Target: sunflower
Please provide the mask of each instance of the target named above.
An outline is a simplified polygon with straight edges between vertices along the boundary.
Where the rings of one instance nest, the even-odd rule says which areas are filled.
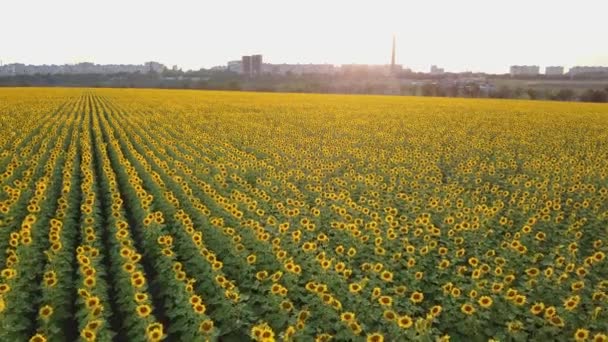
[[[267,326],[262,332],[262,341],[274,341],[274,333],[271,328]]]
[[[101,320],[92,320],[87,323],[86,328],[92,331],[96,331],[103,323],[103,321]]]
[[[380,296],[378,299],[379,304],[385,306],[391,306],[393,301],[393,300],[390,296],[382,295],[384,296]]]
[[[323,333],[316,336],[314,341],[317,342],[329,342],[333,337],[333,336],[327,333]]]
[[[517,332],[523,329],[523,323],[520,321],[510,321],[512,322],[508,322],[507,327],[509,332]]]
[[[16,274],[16,273],[15,269],[10,268],[6,268],[0,272],[0,275],[4,278],[8,280],[12,279]]]
[[[385,310],[383,313],[383,317],[388,321],[393,321],[397,319],[397,315],[394,311],[390,310]]]
[[[432,316],[436,317],[440,315],[443,309],[441,305],[436,305],[432,307],[431,306],[430,312]]]
[[[445,259],[441,260],[441,261],[438,266],[439,269],[445,269],[449,267],[450,265],[450,261],[448,259]]]
[[[548,235],[542,232],[539,232],[535,234],[537,235],[533,237],[535,238],[535,239],[539,241],[545,241],[545,239],[547,236]]]
[[[44,321],[48,321],[48,320],[53,313],[53,309],[52,306],[48,305],[45,305],[39,309],[39,315]]]
[[[407,315],[402,315],[404,316],[400,316],[397,321],[399,327],[404,329],[408,329],[413,325],[413,321],[411,317]]]
[[[560,328],[565,326],[564,320],[559,316],[557,315],[555,315],[551,317],[550,316],[549,321],[553,326],[560,327]]]
[[[521,306],[525,304],[527,300],[526,296],[524,295],[516,295],[513,300],[513,301],[517,306]]]
[[[129,273],[131,273],[135,272],[136,268],[135,264],[128,262],[124,264],[123,263],[122,269],[125,271]]]
[[[595,291],[592,295],[592,299],[595,301],[601,301],[605,296],[605,294],[603,292],[599,291]]]
[[[84,297],[82,298],[87,298],[91,297],[91,295],[86,289],[80,288],[79,288],[77,292],[78,292],[79,296]]]
[[[532,277],[536,277],[540,273],[539,269],[534,267],[535,268],[529,268],[525,270],[525,272],[528,276]]]
[[[479,264],[479,260],[475,257],[472,257],[468,259],[469,266],[470,265],[472,266],[475,267]]]
[[[199,326],[199,331],[204,334],[209,334],[213,329],[214,325],[213,321],[209,320],[205,320],[201,322]]]
[[[29,339],[29,342],[46,342],[47,340],[45,336],[43,334],[37,333]]]
[[[83,281],[83,286],[84,284],[87,288],[91,288],[95,287],[96,283],[96,278],[93,276],[87,276]]]
[[[466,303],[461,306],[461,312],[465,313],[467,315],[472,315],[475,311],[475,309],[471,304],[467,303]]]
[[[484,308],[488,308],[492,306],[493,302],[492,298],[488,296],[481,296],[478,301],[479,305]]]
[[[147,338],[149,342],[157,342],[162,340],[164,336],[162,329],[162,327],[161,325],[161,329],[156,329],[148,331],[146,333]]]
[[[348,323],[348,325],[351,330],[355,335],[359,335],[362,331],[362,328],[359,323],[352,321]]]
[[[261,281],[265,280],[268,276],[268,272],[264,270],[265,271],[258,271],[256,274],[256,279],[260,281]]]
[[[544,317],[547,319],[548,319],[556,315],[557,314],[557,310],[554,306],[550,306],[545,309]]]
[[[144,277],[142,276],[132,276],[131,278],[131,282],[132,286],[136,288],[140,288],[144,286],[146,282]],[[134,275],[138,274],[137,272],[135,273],[132,274]]]
[[[91,309],[92,308],[98,306],[100,303],[100,299],[96,296],[91,296],[90,298],[89,296],[85,303],[87,308]]]
[[[574,291],[578,291],[584,288],[585,286],[585,285],[584,281],[576,281],[571,284],[571,290]]]
[[[368,334],[367,337],[366,341],[369,342],[382,342],[384,341],[384,337],[381,333],[375,332],[377,333]]]
[[[191,295],[189,301],[192,306],[194,306],[203,302],[201,297],[198,295]]]
[[[291,311],[293,308],[293,304],[289,301],[285,300],[283,301],[282,301],[280,305],[283,310],[287,311]]]
[[[593,340],[595,342],[607,342],[608,340],[608,336],[604,334],[600,333],[596,333],[598,334],[594,335]]]
[[[545,306],[544,303],[540,302],[539,303],[535,303],[530,309],[530,312],[535,315],[537,315],[541,314],[544,310]]]
[[[47,287],[54,287],[57,283],[58,282],[57,278],[48,278],[44,280],[46,288]],[[0,288],[0,293],[1,295],[2,291]]]
[[[506,295],[507,299],[512,300],[514,300],[517,295],[517,290],[513,289],[514,288],[509,288],[506,293]]]
[[[85,328],[81,331],[80,335],[82,338],[84,340],[88,342],[92,342],[96,340],[96,335],[94,331],[89,330]]]
[[[206,306],[203,304],[197,304],[193,306],[194,311],[198,314],[204,314],[206,311]]]
[[[263,324],[258,325],[254,326],[253,326],[251,330],[251,337],[256,340],[261,340],[262,336],[263,331],[264,333],[264,328],[265,328]]]
[[[392,282],[393,280],[393,273],[385,270],[381,274],[381,279],[384,281],[388,282]]]
[[[146,317],[150,314],[152,310],[150,306],[146,304],[141,304],[137,306],[136,311],[137,315],[142,318]]]
[[[420,303],[422,302],[424,298],[424,294],[420,292],[416,291],[412,293],[410,297],[410,301],[415,304]]]
[[[404,295],[407,290],[407,287],[403,285],[400,285],[394,288],[394,290],[395,294],[399,296],[400,296]]]
[[[587,275],[588,271],[587,269],[583,267],[580,267],[576,269],[576,273],[579,277],[583,277]]]
[[[276,271],[271,277],[272,282],[278,282],[281,278],[283,275],[282,271]]]
[[[580,301],[580,296],[576,295],[574,296],[572,296],[565,300],[563,305],[565,309],[569,311],[573,311],[578,305]]]
[[[360,284],[356,283],[353,283],[349,284],[349,292],[353,294],[357,294],[358,293],[362,290],[362,286]]]
[[[348,322],[355,321],[356,317],[354,313],[352,312],[345,312],[340,315],[341,322]]]
[[[589,336],[589,331],[586,329],[580,328],[576,330],[576,331],[574,334],[574,338],[576,342],[579,342],[586,341]]]

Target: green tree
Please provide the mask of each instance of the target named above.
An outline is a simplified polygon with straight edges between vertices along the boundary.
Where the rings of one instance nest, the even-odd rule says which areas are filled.
[[[526,92],[530,100],[535,100],[539,98],[539,92],[536,90],[532,88],[528,88]]]
[[[575,97],[575,92],[571,89],[561,89],[554,95],[553,99],[560,101],[570,101],[574,99]]]

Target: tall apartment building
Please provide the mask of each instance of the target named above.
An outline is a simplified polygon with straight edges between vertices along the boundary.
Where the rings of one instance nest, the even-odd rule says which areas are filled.
[[[241,73],[248,75],[251,75],[252,65],[252,60],[251,56],[242,56],[241,62]]]
[[[249,76],[256,75],[260,75],[262,72],[262,68],[263,60],[262,55],[252,55],[242,56],[241,61],[241,73]]]
[[[258,54],[259,55],[252,55],[251,58],[251,72],[253,75],[257,75],[261,74],[262,70],[262,55]]]

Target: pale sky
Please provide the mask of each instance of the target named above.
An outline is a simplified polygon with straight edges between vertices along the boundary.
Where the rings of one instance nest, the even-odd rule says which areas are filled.
[[[397,62],[418,71],[427,71],[432,63],[451,71],[478,71],[506,73],[510,64],[540,65],[542,71],[546,65],[608,65],[608,0],[515,0],[505,1],[483,0],[370,1],[312,0],[235,0],[231,1],[177,0],[167,1],[135,0],[1,0],[0,5],[0,58],[4,63],[59,64],[88,61],[100,64],[139,64],[151,60],[188,69],[207,68],[240,58],[244,54],[263,53],[265,63],[326,63],[339,64],[356,63],[389,64],[393,33],[397,38]]]

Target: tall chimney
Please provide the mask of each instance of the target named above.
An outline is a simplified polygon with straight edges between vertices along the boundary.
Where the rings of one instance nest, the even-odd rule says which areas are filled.
[[[395,64],[396,44],[395,35],[393,35],[392,53],[391,60],[391,70],[394,71],[395,71]]]

